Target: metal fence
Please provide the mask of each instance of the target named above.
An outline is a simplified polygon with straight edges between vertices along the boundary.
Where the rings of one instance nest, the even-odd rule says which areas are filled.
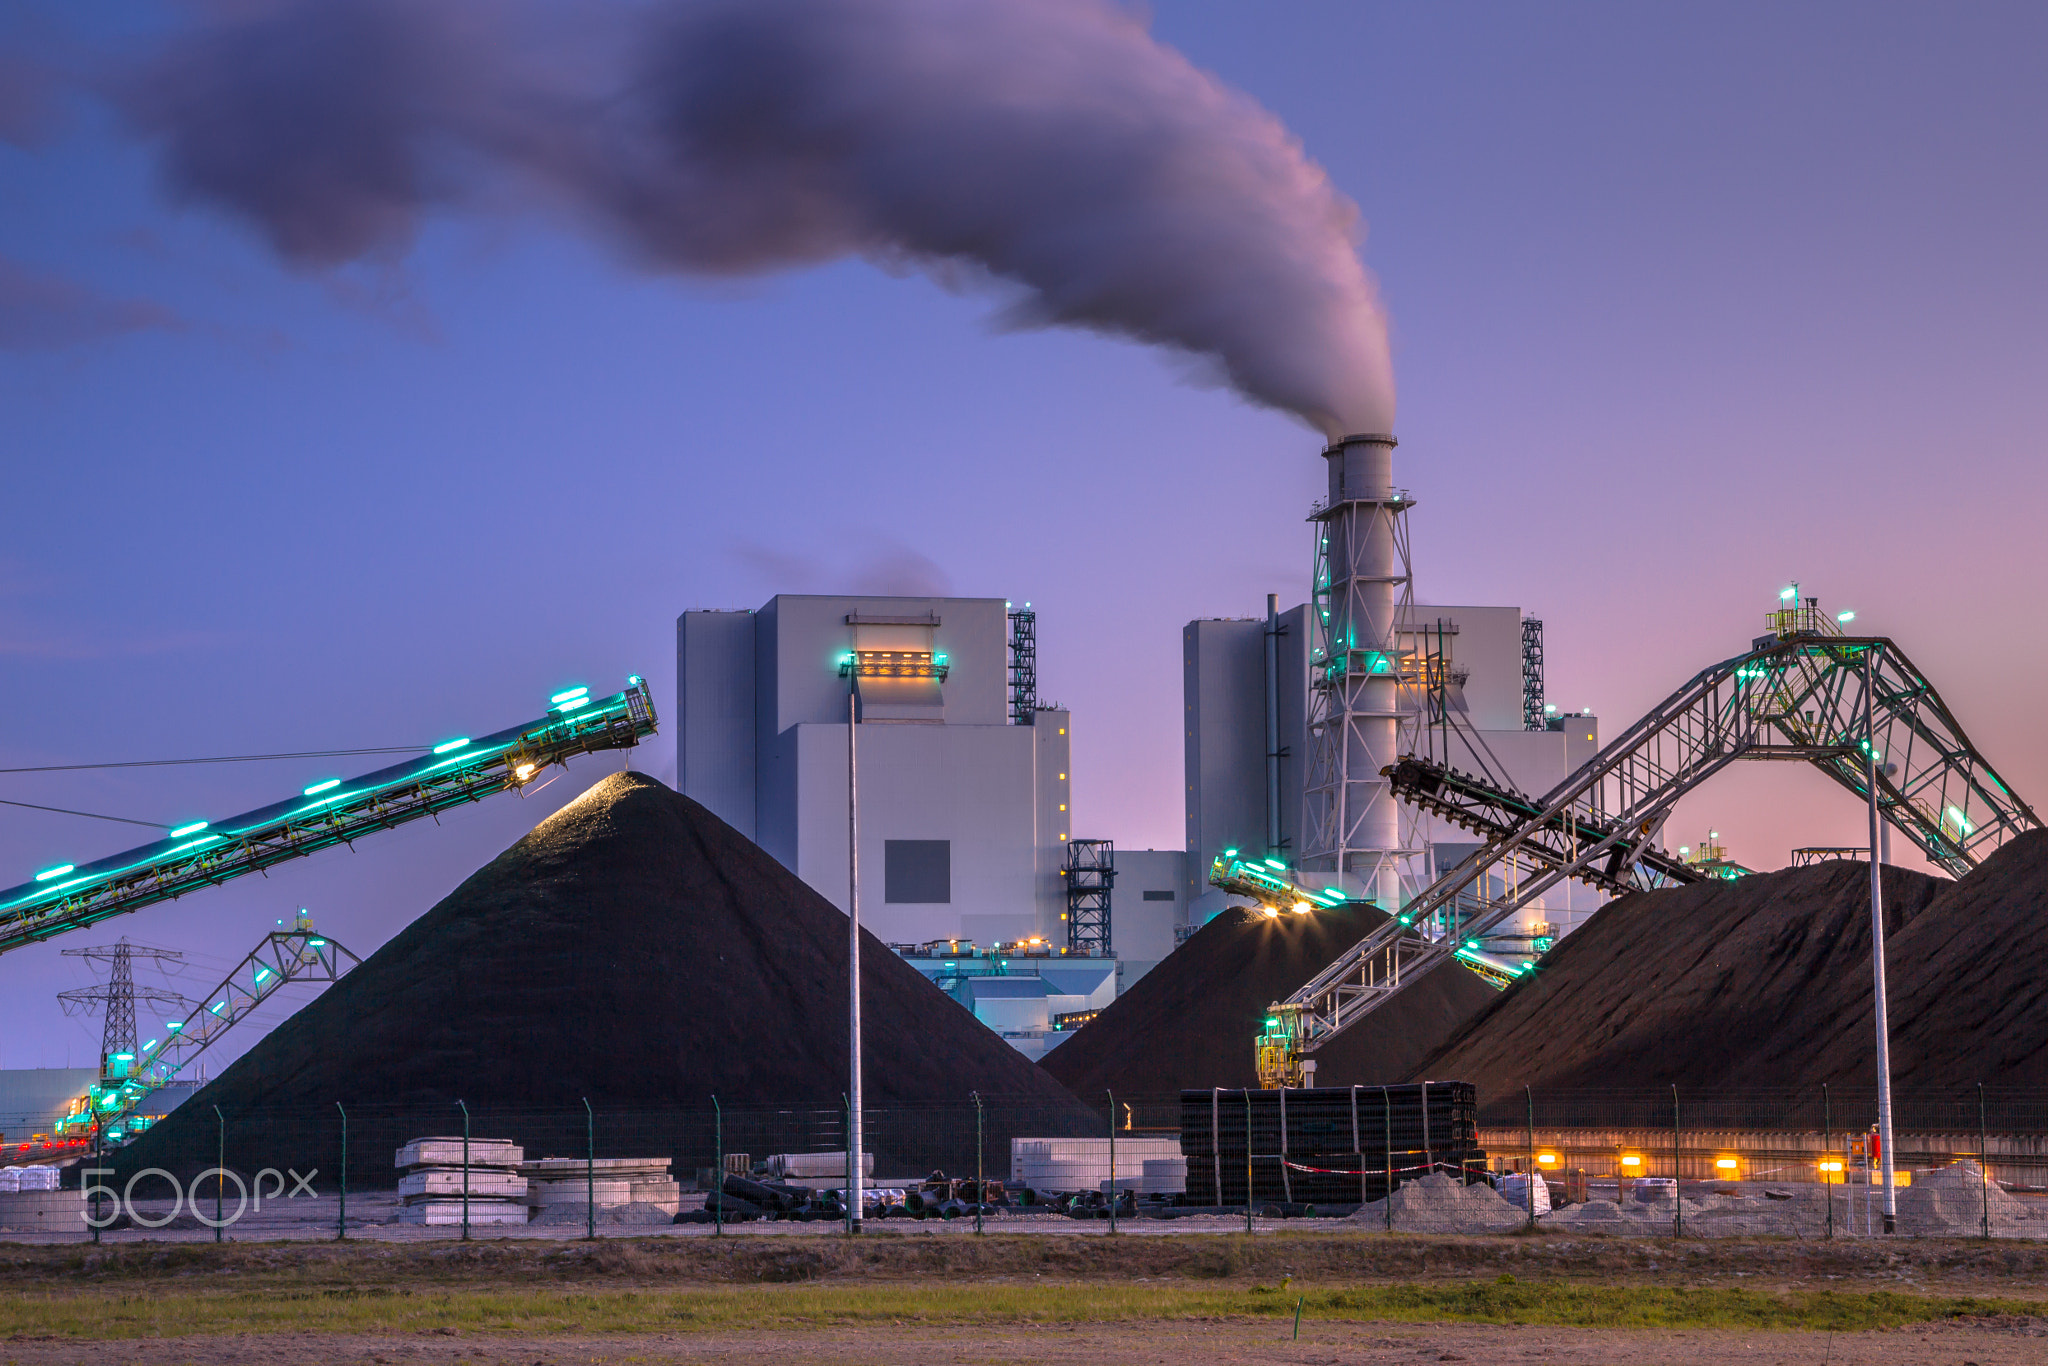
[[[1254,1227],[1281,1217],[1370,1215],[1345,1226],[1361,1230],[1430,1231],[1404,1188],[1435,1171],[1462,1185],[1535,1170],[1555,1203],[1618,1202],[1672,1180],[1687,1200],[1768,1185],[1797,1193],[1800,1216],[1783,1227],[1790,1237],[1854,1233],[1858,1198],[1868,1207],[1867,1138],[1877,1114],[1872,1088],[1816,1087],[1741,1091],[1650,1087],[1516,1092],[1480,1097],[1477,1152],[1444,1154],[1361,1144],[1358,1152],[1247,1149],[1245,1179],[1213,1182],[1234,1204],[1197,1206],[1144,1179],[1130,1140],[1181,1137],[1181,1095],[1100,1096],[1082,1107],[1014,1097],[964,1095],[865,1110],[870,1187],[893,1192],[890,1217],[981,1216],[982,1227],[1090,1229],[1118,1220],[1195,1220],[1159,1228]],[[203,1100],[183,1106],[134,1142],[73,1161],[58,1192],[0,1194],[0,1238],[463,1237],[463,1226],[409,1223],[397,1157],[409,1141],[433,1137],[516,1143],[526,1161],[557,1158],[557,1175],[584,1160],[588,1198],[567,1200],[577,1215],[492,1224],[473,1218],[467,1236],[580,1236],[656,1232],[656,1222],[632,1222],[615,1185],[597,1192],[599,1168],[628,1159],[672,1176],[680,1188],[675,1233],[721,1232],[725,1209],[738,1221],[761,1212],[744,1200],[712,1197],[711,1230],[689,1219],[728,1172],[749,1175],[771,1154],[845,1154],[845,1104],[590,1104],[522,1109],[480,1102],[334,1103],[217,1111]],[[1897,1095],[1895,1165],[1924,1172],[1980,1158],[1987,1172],[1985,1231],[2048,1237],[2048,1199],[2040,1200],[2041,1225],[1993,1227],[1989,1195],[2048,1193],[2048,1091],[1976,1088]],[[1025,1189],[1011,1169],[1015,1139],[1091,1140],[1106,1152],[1112,1138],[1127,1143],[1112,1195],[1093,1171],[1082,1189]],[[844,1215],[825,1194],[844,1180],[812,1181],[817,1200],[770,1211],[777,1231]],[[954,1208],[912,1210],[904,1198],[917,1189],[943,1190]]]

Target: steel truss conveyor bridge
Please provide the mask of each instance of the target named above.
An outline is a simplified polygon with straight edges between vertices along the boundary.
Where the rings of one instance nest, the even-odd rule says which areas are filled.
[[[175,830],[163,840],[92,862],[45,869],[30,882],[0,891],[0,953],[298,858],[501,792],[522,790],[543,770],[579,754],[630,748],[655,731],[657,719],[645,682],[634,676],[622,693],[598,699],[581,687],[552,697],[545,717],[483,738],[451,740],[418,757],[351,780],[333,779],[314,784],[295,797],[220,822],[198,822]]]
[[[1656,841],[1679,798],[1741,759],[1807,762],[1866,802],[1874,743],[1877,803],[1885,820],[1951,876],[1961,876],[2008,840],[2042,824],[1982,757],[1924,674],[1886,637],[1846,636],[1810,597],[1791,606],[1768,614],[1771,632],[1754,640],[1750,651],[1701,671],[1547,795],[1533,799],[1426,759],[1405,759],[1387,771],[1400,796],[1483,836],[1483,845],[1277,1007],[1294,1018],[1299,1050],[1310,1052],[1397,994],[1405,983],[1480,939],[1568,877],[1616,894],[1698,880],[1705,874],[1665,854]]]

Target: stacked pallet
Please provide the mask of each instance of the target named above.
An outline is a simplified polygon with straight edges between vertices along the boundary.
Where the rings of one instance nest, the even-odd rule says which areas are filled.
[[[1389,1193],[1388,1168],[1393,1168],[1393,1188],[1433,1170],[1484,1169],[1485,1157],[1477,1142],[1477,1088],[1464,1082],[1430,1082],[1411,1085],[1271,1090],[1190,1090],[1181,1092],[1182,1124],[1181,1147],[1187,1161],[1187,1203],[1238,1206],[1247,1203],[1357,1204],[1383,1197]]]
[[[528,1182],[519,1172],[524,1150],[512,1141],[455,1137],[416,1138],[397,1151],[396,1166],[403,1172],[398,1187],[402,1202],[398,1218],[402,1224],[441,1225],[468,1224],[526,1224]]]
[[[518,1172],[526,1181],[525,1203],[542,1215],[554,1207],[595,1205],[598,1209],[634,1204],[653,1205],[672,1217],[680,1208],[680,1184],[670,1174],[669,1158],[601,1158],[593,1159],[550,1157],[519,1163]]]

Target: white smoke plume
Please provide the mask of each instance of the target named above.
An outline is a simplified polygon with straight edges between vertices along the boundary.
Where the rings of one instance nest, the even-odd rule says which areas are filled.
[[[649,269],[707,276],[750,275],[854,254],[925,269],[941,279],[993,278],[1009,291],[1006,322],[1081,328],[1170,348],[1209,363],[1248,400],[1295,414],[1327,435],[1392,429],[1394,398],[1384,316],[1359,254],[1360,215],[1273,115],[1152,38],[1139,18],[1105,0],[674,0],[523,7],[474,0],[239,0],[178,36],[125,86],[124,109],[139,131],[157,141],[172,191],[249,219],[291,263],[312,268],[403,252],[431,211],[541,200],[566,209]]]

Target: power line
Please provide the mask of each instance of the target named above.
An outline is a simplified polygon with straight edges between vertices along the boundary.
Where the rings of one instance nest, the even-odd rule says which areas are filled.
[[[161,830],[170,828],[160,823],[140,821],[124,818],[10,800],[0,799],[0,805],[10,806],[141,826]]]
[[[406,746],[229,756],[22,767],[0,768],[0,774],[34,773],[97,770],[144,767],[253,762],[279,760],[390,754],[415,754],[423,752],[427,746]]]

